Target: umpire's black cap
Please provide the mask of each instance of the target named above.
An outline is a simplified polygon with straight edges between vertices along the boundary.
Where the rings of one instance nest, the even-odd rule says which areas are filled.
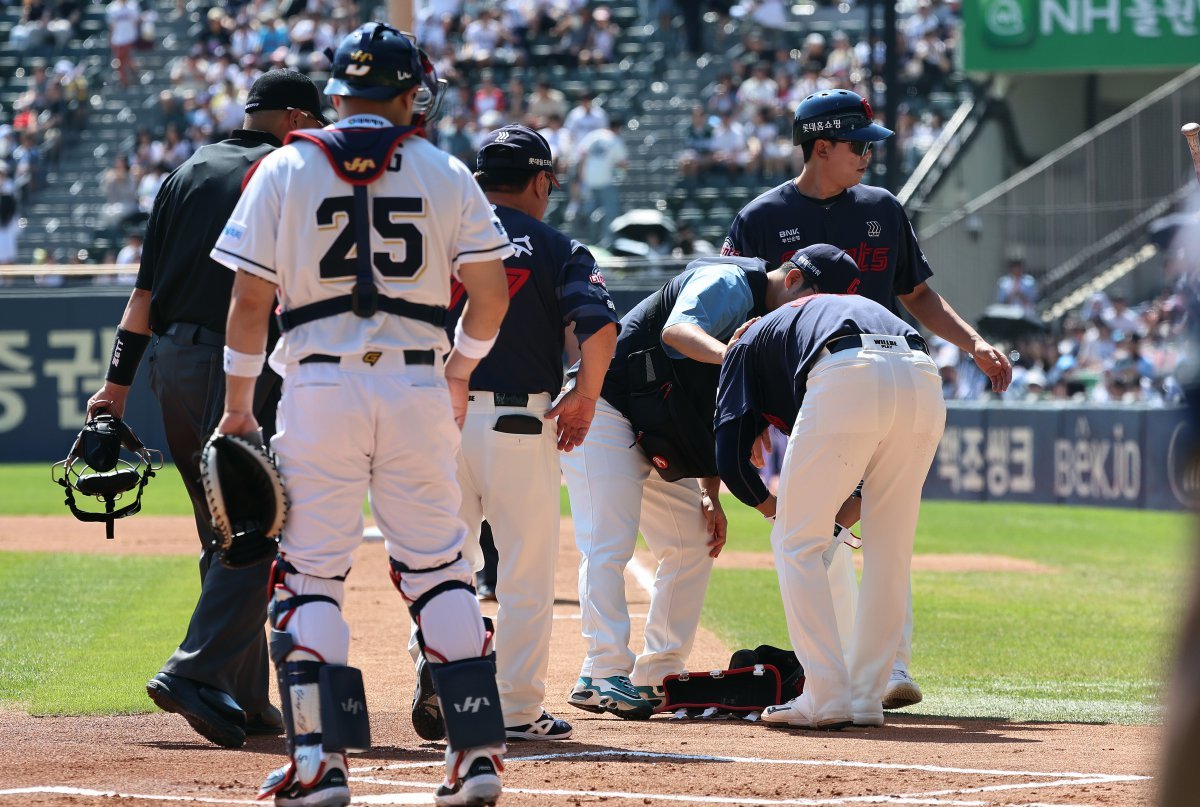
[[[786,262],[779,267],[787,270],[798,269],[818,292],[830,294],[851,294],[856,293],[861,284],[861,273],[854,259],[842,249],[828,244],[815,244],[799,250]]]
[[[553,155],[546,139],[539,132],[520,124],[510,124],[488,133],[484,138],[477,154],[477,171],[484,172],[491,169],[543,171],[549,174],[555,187],[561,187],[554,173]]]
[[[329,124],[323,115],[318,88],[307,76],[297,71],[280,69],[263,73],[251,86],[245,108],[246,112],[251,114],[259,111],[297,109],[309,114],[324,126]]]

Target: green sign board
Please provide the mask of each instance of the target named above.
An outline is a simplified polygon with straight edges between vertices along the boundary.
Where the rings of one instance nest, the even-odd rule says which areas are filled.
[[[1175,68],[1200,64],[1200,0],[966,0],[962,3],[964,68],[968,70],[994,72],[1094,71],[1135,67]]]

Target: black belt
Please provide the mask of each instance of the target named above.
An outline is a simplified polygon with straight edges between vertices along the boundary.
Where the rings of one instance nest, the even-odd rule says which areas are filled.
[[[225,335],[195,323],[176,322],[169,325],[164,334],[173,338],[177,343],[188,344],[197,344],[223,348],[225,344]]]
[[[491,392],[495,406],[518,407],[528,407],[529,395],[524,393],[515,393]],[[475,400],[474,393],[469,395],[469,400]]]
[[[863,344],[861,334],[851,334],[833,338],[823,346],[831,353],[852,349],[861,348]],[[929,350],[925,340],[918,336],[903,337],[910,349],[928,354]]]
[[[403,352],[405,363],[409,365],[435,365],[435,350],[405,350]],[[340,363],[342,357],[328,354],[309,354],[299,360],[299,364],[320,363]]]

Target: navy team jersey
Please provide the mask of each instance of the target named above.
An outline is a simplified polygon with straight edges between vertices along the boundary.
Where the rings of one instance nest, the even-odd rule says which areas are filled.
[[[908,294],[933,274],[905,212],[897,199],[885,189],[859,184],[830,199],[816,200],[802,195],[790,179],[752,200],[734,218],[722,248],[722,254],[759,257],[773,264],[783,263],[801,248],[818,243],[827,243],[845,250],[857,263],[862,273],[862,286],[858,293],[881,304],[894,313],[898,312],[896,295]]]
[[[839,336],[864,333],[910,337],[920,336],[913,328],[879,304],[862,296],[815,294],[795,301],[771,312],[750,327],[728,352],[721,369],[715,419],[718,469],[729,490],[741,501],[752,507],[768,499],[769,493],[749,461],[752,442],[768,423],[789,434],[799,414],[806,390],[808,374],[826,343]]]
[[[495,346],[472,373],[470,389],[509,393],[559,393],[563,380],[564,328],[573,321],[580,344],[607,324],[619,321],[594,258],[585,246],[519,210],[497,205],[495,210],[516,252],[504,261],[509,287],[510,307],[502,323]],[[454,281],[447,327],[452,333],[467,301],[464,287]]]

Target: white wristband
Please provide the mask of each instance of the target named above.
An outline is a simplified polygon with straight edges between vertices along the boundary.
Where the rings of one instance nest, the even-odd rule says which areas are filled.
[[[223,367],[226,374],[230,376],[247,377],[256,377],[260,375],[266,358],[265,352],[250,354],[237,351],[226,345],[223,352]]]
[[[497,340],[498,332],[489,340],[476,339],[465,332],[461,317],[455,328],[454,348],[467,358],[480,360],[486,357]]]

